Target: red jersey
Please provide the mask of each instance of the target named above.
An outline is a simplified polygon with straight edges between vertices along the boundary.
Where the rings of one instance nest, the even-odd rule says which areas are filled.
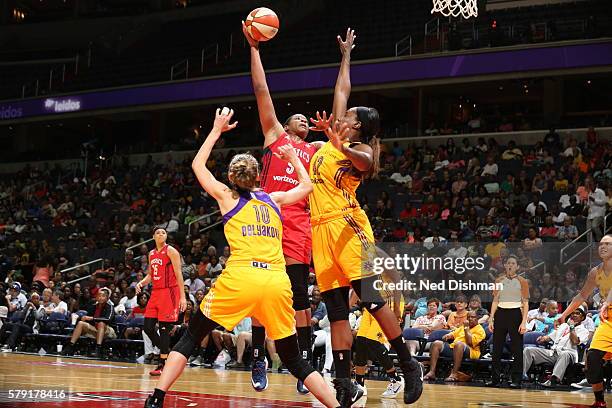
[[[299,184],[298,178],[294,168],[291,164],[276,157],[273,153],[278,153],[278,147],[287,144],[291,145],[304,166],[308,170],[310,166],[310,161],[317,149],[314,145],[301,141],[295,141],[284,132],[275,142],[265,148],[262,160],[262,171],[260,177],[262,189],[267,193],[290,190]],[[283,254],[297,260],[304,264],[310,264],[312,246],[309,207],[307,198],[289,206],[282,207],[283,221]]]
[[[176,278],[171,261],[167,253],[168,251],[168,246],[166,243],[161,250],[154,249],[149,252],[149,267],[152,268],[152,279],[153,289],[168,288],[177,286]]]
[[[297,141],[286,133],[282,133],[278,139],[264,149],[262,160],[262,170],[260,176],[260,184],[262,189],[267,193],[278,191],[288,191],[297,186],[299,183],[297,175],[293,166],[289,163],[276,157],[273,153],[278,153],[278,147],[289,144],[293,147],[298,157],[308,172],[310,161],[317,149],[312,144],[301,141]],[[296,207],[304,211],[308,211],[308,204],[307,199],[305,199],[288,207]]]

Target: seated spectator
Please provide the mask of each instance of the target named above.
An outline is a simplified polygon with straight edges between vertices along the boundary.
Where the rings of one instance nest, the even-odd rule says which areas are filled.
[[[468,307],[467,309],[468,313],[473,311],[476,312],[478,319],[478,324],[483,324],[487,323],[490,317],[489,313],[486,309],[482,307],[482,302],[480,296],[475,294],[470,297]]]
[[[210,255],[210,261],[206,267],[206,271],[207,277],[208,277],[214,280],[222,273],[223,269],[222,265],[219,263],[219,259],[216,255],[212,255],[211,257]]]
[[[453,366],[450,375],[444,380],[449,382],[462,381],[467,381],[470,377],[460,371],[461,365],[463,359],[476,359],[480,358],[480,343],[487,337],[484,328],[478,322],[478,317],[476,311],[470,311],[465,322],[461,326],[457,327],[454,331],[443,336],[441,340],[437,340],[431,345],[430,352],[430,365],[429,372],[424,376],[423,380],[435,380],[437,363],[440,355],[453,359]]]
[[[410,201],[406,201],[404,207],[404,208],[400,213],[399,218],[403,221],[417,217],[418,213],[417,208],[413,207]]]
[[[579,233],[577,227],[573,223],[573,218],[569,216],[565,217],[565,218],[562,226],[558,228],[557,233],[557,239],[561,241],[572,241],[578,237]]]
[[[525,210],[531,217],[535,216],[536,210],[539,206],[543,206],[544,210],[548,210],[547,204],[540,200],[541,194],[537,192],[535,192],[532,197],[532,202],[528,204]]]
[[[25,309],[19,312],[22,316],[21,318],[15,319],[2,325],[0,329],[0,345],[4,345],[0,351],[5,352],[10,352],[14,350],[23,336],[30,333],[38,333],[39,321],[45,313],[40,302],[40,295],[34,291],[30,297],[30,301],[26,303]],[[10,330],[10,335],[6,333]]]
[[[535,331],[537,320],[543,323],[548,314],[546,310],[548,302],[548,298],[543,298],[540,302],[538,309],[533,309],[528,311],[526,327],[528,331]]]
[[[547,316],[543,319],[536,319],[535,327],[535,331],[541,332],[545,334],[550,333],[554,328],[554,323],[555,319],[559,316],[558,309],[559,311],[558,303],[554,300],[550,299],[546,307],[546,312]],[[553,285],[550,292],[553,292],[554,287]]]
[[[122,305],[124,307],[125,313],[130,314],[132,309],[138,305],[138,299],[136,293],[135,287],[126,287],[126,293],[119,301],[119,305]]]
[[[558,235],[558,231],[557,227],[553,224],[553,220],[551,216],[547,216],[545,220],[545,224],[540,229],[540,234],[539,232],[540,237],[544,240],[556,240]]]
[[[552,343],[551,349],[547,349],[534,346],[528,346],[523,351],[524,364],[523,373],[525,376],[533,364],[536,365],[545,363],[554,365],[552,374],[549,380],[540,384],[546,388],[554,387],[563,380],[566,370],[570,365],[578,362],[578,345],[588,342],[589,332],[582,324],[586,316],[586,310],[581,306],[573,312],[567,323],[562,324],[548,335],[538,337],[536,341],[539,344],[543,344]]]
[[[424,132],[426,136],[434,136],[439,134],[439,131],[435,124],[435,122],[430,122],[429,126]]]
[[[493,217],[487,216],[485,219],[485,223],[479,226],[476,231],[476,234],[480,236],[484,240],[488,241],[489,240],[497,239],[500,235],[499,226],[493,223]]]
[[[549,132],[546,134],[543,140],[543,147],[546,148],[550,149],[554,151],[558,151],[561,147],[560,137],[558,133],[556,132],[555,128],[550,128]]]
[[[65,314],[68,312],[68,308],[67,304],[63,300],[64,292],[57,288],[53,293],[50,304],[45,307],[44,309],[47,316],[52,313],[56,313]]]
[[[21,284],[18,282],[13,282],[9,289],[9,294],[5,295],[8,306],[9,317],[15,312],[20,311],[24,309],[27,303],[27,298],[21,291]]]
[[[564,192],[568,190],[569,184],[569,182],[562,172],[559,172],[556,176],[556,180],[554,181],[554,185],[553,187],[554,191]]]
[[[572,157],[576,158],[577,157],[581,154],[581,150],[578,146],[577,144],[577,140],[573,138],[571,138],[569,142],[568,146],[560,155],[564,157]]]
[[[487,162],[483,168],[482,173],[481,171],[481,176],[485,177],[486,176],[491,176],[496,177],[499,171],[497,163],[495,163],[495,159],[494,156],[490,155],[487,158]]]
[[[127,318],[127,322],[133,322],[134,319],[140,318],[144,319],[144,314],[146,310],[146,306],[148,302],[149,297],[147,292],[142,292],[137,295],[137,305],[132,308]],[[130,326],[125,329],[123,336],[127,339],[137,339],[141,338],[141,334],[143,334],[142,327],[134,326],[135,327]],[[145,355],[150,354],[146,352],[147,346],[145,341]]]
[[[538,230],[533,227],[528,229],[528,237],[523,240],[523,249],[526,255],[530,254],[542,247],[542,240],[538,236]]]
[[[196,269],[194,269],[190,271],[189,279],[185,280],[184,284],[189,287],[189,293],[193,295],[198,291],[204,289],[206,285],[205,284],[202,280],[198,277]]]
[[[508,146],[508,147],[502,154],[502,160],[522,160],[523,158],[523,154],[520,148],[517,147],[515,142],[513,141],[509,141]]]
[[[467,308],[468,304],[466,296],[462,295],[458,295],[454,303],[456,310],[452,312],[448,315],[446,328],[453,330],[463,325],[467,320],[468,313]]]
[[[74,346],[80,337],[82,335],[96,339],[96,346],[95,357],[101,357],[101,346],[105,338],[114,339],[117,337],[115,331],[110,325],[114,317],[113,306],[109,303],[110,291],[108,288],[102,288],[98,291],[97,298],[97,302],[91,304],[87,309],[87,315],[81,317],[73,332],[70,340],[64,349],[62,355],[72,355],[74,352]]]
[[[438,313],[439,307],[441,302],[436,298],[431,298],[427,300],[427,314],[417,317],[411,328],[422,329],[425,339],[434,331],[437,330],[444,329],[446,325],[446,319],[443,315]],[[407,343],[409,349],[412,355],[416,355],[419,347],[419,342],[416,340],[408,340]]]
[[[373,217],[376,219],[390,219],[392,218],[392,214],[390,209],[386,206],[384,201],[382,199],[378,199],[377,202],[376,206],[374,210]]]

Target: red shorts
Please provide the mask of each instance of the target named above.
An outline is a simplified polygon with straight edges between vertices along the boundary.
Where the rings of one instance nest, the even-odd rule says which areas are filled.
[[[173,286],[175,287],[153,289],[151,296],[147,304],[144,316],[146,318],[154,318],[161,322],[176,322],[178,319],[179,303],[180,295],[178,286]]]
[[[287,257],[295,259],[304,264],[310,264],[312,251],[312,234],[310,222],[310,214],[303,209],[295,206],[282,207],[283,227],[283,254]]]

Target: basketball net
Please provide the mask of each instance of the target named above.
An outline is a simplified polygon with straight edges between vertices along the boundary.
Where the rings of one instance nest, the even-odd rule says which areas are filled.
[[[433,6],[431,13],[439,12],[445,16],[459,17],[460,15],[467,20],[471,17],[477,17],[478,15],[477,0],[433,0]]]

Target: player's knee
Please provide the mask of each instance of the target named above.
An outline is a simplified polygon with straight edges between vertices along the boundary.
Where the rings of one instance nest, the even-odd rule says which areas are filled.
[[[603,359],[605,352],[598,350],[592,349],[587,352],[587,366],[586,375],[587,379],[590,384],[595,384],[603,382]]]
[[[306,363],[299,352],[299,349],[297,341],[297,337],[295,334],[283,339],[275,341],[276,350],[281,360],[285,366],[291,373],[294,376],[300,380],[304,381],[309,375],[315,371],[313,367]]]
[[[326,306],[330,323],[346,320],[348,320],[349,313],[348,296],[349,287],[343,287],[330,290],[322,293],[322,296]]]
[[[187,358],[191,356],[195,348],[195,343],[193,338],[190,332],[190,330],[186,330],[172,350],[181,354]]]
[[[372,289],[375,287],[374,283],[377,278],[375,277],[371,277],[357,280],[351,282],[351,286],[359,298],[366,309],[372,314],[383,308],[387,303],[383,299],[379,292]]]
[[[144,328],[143,328],[146,334],[150,337],[151,337],[151,335],[155,333],[156,319],[149,318],[145,318],[144,324]]]

